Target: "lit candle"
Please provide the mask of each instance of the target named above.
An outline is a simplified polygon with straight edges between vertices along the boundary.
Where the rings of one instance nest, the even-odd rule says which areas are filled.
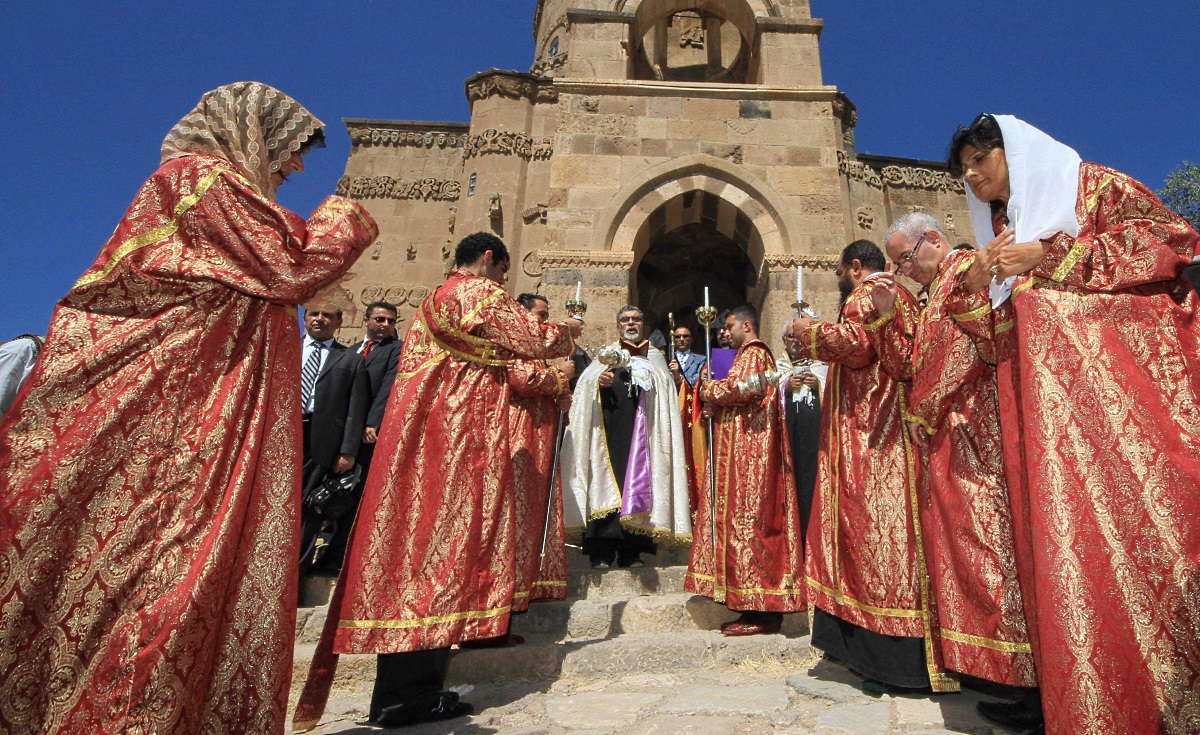
[[[802,266],[797,265],[796,272],[796,302],[799,303],[803,302],[803,285]]]
[[[707,308],[709,307],[709,287],[705,286],[704,291],[704,307]]]
[[[577,280],[577,286],[575,296],[575,301],[581,301],[581,294],[582,282]]]

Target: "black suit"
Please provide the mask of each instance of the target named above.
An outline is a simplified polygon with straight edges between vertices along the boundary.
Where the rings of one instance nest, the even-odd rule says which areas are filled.
[[[369,381],[360,356],[335,340],[331,344],[320,370],[314,387],[313,413],[304,415],[304,491],[305,495],[323,482],[341,453],[356,456],[359,450],[369,403]],[[302,569],[306,569],[311,559],[311,545],[318,534],[331,535],[336,529],[322,527],[321,519],[305,507],[302,514]]]
[[[364,361],[364,368],[367,372],[370,388],[370,402],[364,426],[380,427],[383,415],[394,380],[403,343],[397,338],[388,338],[375,344]],[[365,341],[360,341],[350,348],[356,353],[360,353]],[[371,445],[364,445],[363,451]]]
[[[793,470],[799,503],[802,533],[806,535],[813,499],[817,472],[818,450],[821,420],[820,395],[811,395],[812,403],[794,401],[791,391],[784,391],[784,415],[793,461]]]

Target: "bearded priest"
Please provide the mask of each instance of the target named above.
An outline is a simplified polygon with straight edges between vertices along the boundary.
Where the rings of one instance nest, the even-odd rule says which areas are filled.
[[[708,597],[742,613],[739,618],[720,626],[725,636],[740,636],[779,632],[784,613],[805,610],[803,541],[789,445],[774,373],[776,365],[769,348],[758,337],[758,313],[748,304],[731,310],[724,322],[737,353],[726,379],[705,381],[700,391],[705,416],[713,416],[715,476],[706,471],[696,513],[696,527],[684,590]]]
[[[580,541],[594,569],[642,567],[641,553],[655,553],[657,541],[673,546],[691,543],[691,525],[683,430],[675,384],[662,353],[645,340],[642,310],[630,304],[618,310],[621,341],[600,351],[598,357],[578,378],[562,450],[565,523],[568,541]]]

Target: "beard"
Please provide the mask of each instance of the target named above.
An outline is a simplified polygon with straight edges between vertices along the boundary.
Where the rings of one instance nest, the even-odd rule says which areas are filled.
[[[839,279],[838,286],[841,298],[840,304],[844,304],[853,291],[854,287],[850,282]]]
[[[641,328],[632,327],[622,330],[622,339],[635,344],[641,341]]]

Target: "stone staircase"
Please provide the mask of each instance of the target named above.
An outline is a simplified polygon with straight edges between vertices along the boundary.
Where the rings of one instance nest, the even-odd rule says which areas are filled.
[[[512,617],[511,631],[527,638],[524,645],[494,649],[456,650],[451,659],[446,685],[481,684],[495,685],[520,681],[553,681],[562,677],[591,678],[768,662],[796,667],[813,660],[807,636],[807,613],[787,614],[781,634],[731,638],[719,633],[720,624],[737,617],[723,606],[682,591],[687,559],[685,550],[662,550],[657,557],[645,556],[646,566],[639,569],[592,570],[577,550],[569,549],[568,596],[565,600],[532,604],[528,612]],[[293,687],[302,685],[326,615],[333,580],[308,579],[301,588]],[[340,660],[336,689],[362,689],[374,680],[374,655],[343,655]]]

